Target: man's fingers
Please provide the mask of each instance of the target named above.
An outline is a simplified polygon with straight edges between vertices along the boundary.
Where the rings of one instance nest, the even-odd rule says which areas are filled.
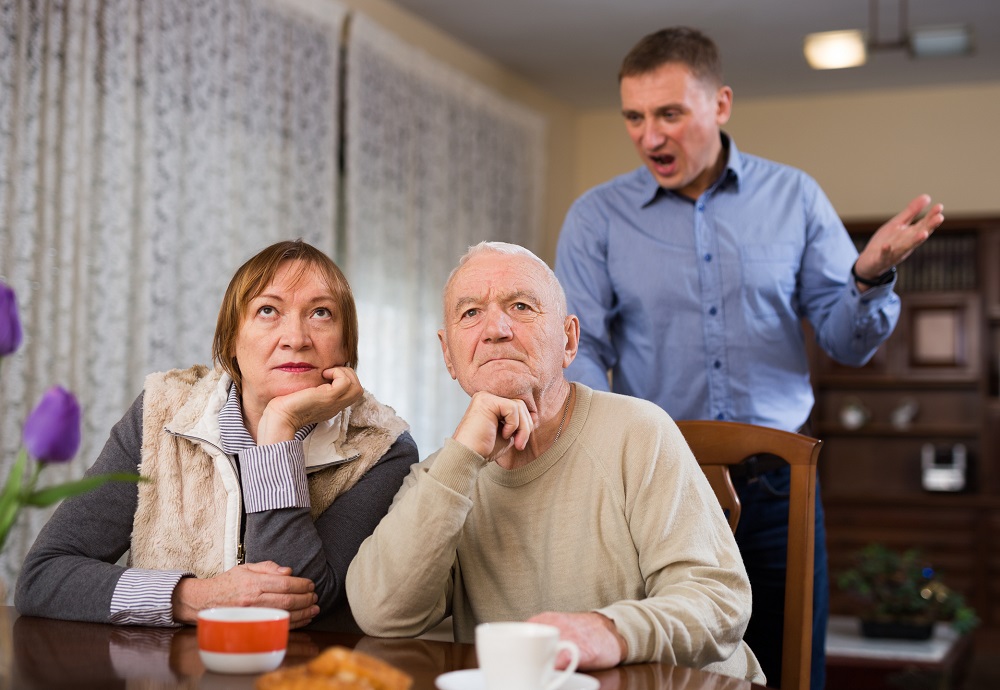
[[[517,401],[509,400],[500,402],[497,412],[500,417],[502,422],[501,435],[504,439],[509,439],[518,429],[522,423],[517,405]]]
[[[905,209],[894,217],[891,222],[896,223],[902,226],[909,225],[930,203],[931,199],[929,195],[921,194],[909,202]]]
[[[501,433],[502,437],[506,439],[512,439],[515,447],[519,450],[523,450],[526,446],[534,425],[531,417],[524,402],[518,399],[504,401],[508,404],[503,408],[505,411]]]
[[[917,225],[925,232],[927,237],[938,227],[944,222],[943,204],[935,204],[919,222]],[[922,239],[926,240],[926,236]]]

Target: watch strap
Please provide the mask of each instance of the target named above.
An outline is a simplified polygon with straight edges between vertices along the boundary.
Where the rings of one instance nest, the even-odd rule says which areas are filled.
[[[869,287],[876,287],[885,285],[891,283],[894,279],[896,275],[896,266],[892,267],[874,279],[863,278],[856,273],[856,264],[851,267],[851,275],[856,282]]]

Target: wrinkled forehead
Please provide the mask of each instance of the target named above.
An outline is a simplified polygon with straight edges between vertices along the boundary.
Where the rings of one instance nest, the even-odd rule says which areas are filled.
[[[558,293],[548,272],[537,262],[527,256],[485,252],[472,257],[456,271],[446,289],[444,296],[444,308],[446,317],[471,300],[482,301],[504,300],[514,296],[531,297],[540,307],[555,311],[559,304]]]

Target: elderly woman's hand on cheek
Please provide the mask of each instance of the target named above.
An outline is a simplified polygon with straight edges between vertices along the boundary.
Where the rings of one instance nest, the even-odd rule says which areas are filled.
[[[327,420],[361,400],[364,391],[354,370],[348,367],[334,367],[324,370],[323,375],[329,382],[315,387],[307,388],[285,395],[273,398],[266,407],[257,430],[257,445],[264,445],[291,440],[297,430],[309,424]]]

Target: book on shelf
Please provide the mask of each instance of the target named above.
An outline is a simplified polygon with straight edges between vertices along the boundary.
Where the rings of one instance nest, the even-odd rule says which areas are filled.
[[[978,288],[978,269],[977,237],[974,232],[953,232],[946,235],[934,235],[924,244],[918,247],[897,269],[896,292],[933,292],[972,291]],[[871,236],[854,236],[853,240],[859,252],[864,248]]]

